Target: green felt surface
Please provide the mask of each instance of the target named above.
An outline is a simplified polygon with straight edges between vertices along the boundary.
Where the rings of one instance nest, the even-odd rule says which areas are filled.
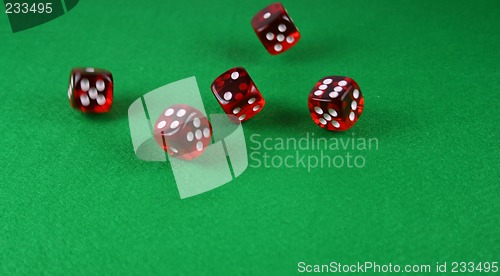
[[[295,47],[279,57],[267,54],[250,27],[250,17],[270,2],[262,1],[104,1],[90,0],[81,2],[67,14],[38,27],[12,35],[6,15],[0,15],[0,134],[0,274],[225,274],[296,274],[298,262],[316,263],[372,261],[397,264],[433,264],[446,261],[500,261],[499,150],[500,31],[500,2],[495,0],[474,1],[394,0],[287,1],[283,2],[303,37]],[[376,138],[379,142],[378,150],[339,150],[331,153],[361,155],[367,160],[363,168],[264,168],[249,168],[231,183],[196,197],[180,200],[169,164],[139,161],[134,155],[127,120],[127,107],[139,96],[165,84],[196,75],[208,114],[222,112],[208,87],[216,76],[233,66],[245,66],[268,102],[261,113],[243,125],[246,138],[259,133],[262,138],[302,138],[308,133],[327,138]],[[325,132],[311,122],[307,107],[307,96],[314,83],[325,75],[347,75],[358,81],[365,97],[365,111],[355,127],[344,133]],[[100,116],[85,116],[69,108],[66,96],[69,71],[74,66],[94,66],[112,70],[115,81],[115,103],[111,113]],[[296,153],[292,150],[269,150],[270,155],[284,156]],[[300,150],[300,154],[317,155],[318,150]]]

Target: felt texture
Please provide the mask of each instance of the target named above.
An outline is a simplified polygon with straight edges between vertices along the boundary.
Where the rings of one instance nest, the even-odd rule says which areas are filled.
[[[0,17],[1,72],[0,83],[0,274],[240,274],[289,274],[297,272],[297,262],[315,263],[373,261],[380,263],[427,264],[448,261],[497,261],[500,254],[499,119],[500,62],[499,1],[397,0],[282,1],[303,36],[296,46],[280,56],[271,56],[265,51],[250,26],[251,17],[270,2],[264,1],[109,1],[83,0],[67,14],[36,28],[12,34],[5,14]],[[223,112],[210,91],[210,83],[224,70],[244,65],[268,102],[261,113],[243,125],[249,153],[258,152],[280,157],[297,154],[318,156],[318,149],[257,150],[252,140],[287,138],[297,139],[314,134],[314,138],[377,138],[379,149],[365,150],[342,149],[325,152],[331,155],[361,155],[367,160],[363,168],[257,168],[255,160],[249,160],[250,168],[230,183],[196,197],[180,200],[169,163],[141,161],[135,157],[128,128],[127,108],[135,99],[157,87],[195,75],[208,114]],[[307,96],[317,80],[328,75],[350,76],[358,82],[365,98],[365,110],[355,127],[344,133],[325,132],[313,123],[307,110]],[[70,69],[81,66],[101,67],[112,71],[115,82],[115,100],[112,112],[95,116],[82,114],[68,106],[67,91]]]

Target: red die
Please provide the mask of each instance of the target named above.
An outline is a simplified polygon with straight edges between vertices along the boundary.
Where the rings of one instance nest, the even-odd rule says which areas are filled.
[[[266,102],[246,70],[240,66],[227,71],[214,80],[211,86],[212,91],[226,114],[234,115],[241,121],[247,121],[259,112],[261,111]]]
[[[196,108],[182,104],[178,104],[169,107],[160,115],[154,126],[154,137],[157,143],[169,154],[180,159],[188,160],[192,160],[200,156],[204,151],[211,141],[212,132],[211,125],[207,118]]]
[[[71,106],[84,112],[95,113],[104,113],[109,111],[112,105],[113,99],[113,81],[112,74],[107,70],[92,68],[76,68],[71,71],[69,88],[68,91],[68,95]]]
[[[326,129],[336,131],[343,131],[352,127],[356,122],[362,113],[364,104],[364,100],[358,85],[354,80],[348,77],[330,76],[319,80],[309,94],[308,105],[312,119],[319,126]]]
[[[251,22],[253,29],[264,46],[270,54],[275,55],[285,52],[287,50],[297,43],[300,38],[300,34],[285,10],[281,3],[277,2],[268,6],[262,10],[253,17]]]

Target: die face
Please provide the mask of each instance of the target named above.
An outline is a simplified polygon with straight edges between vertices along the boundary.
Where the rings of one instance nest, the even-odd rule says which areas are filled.
[[[300,33],[285,10],[281,3],[273,3],[262,10],[254,16],[251,22],[254,30],[259,39],[269,53],[275,55],[283,53],[295,45],[300,40]]]
[[[93,113],[104,113],[109,111],[113,102],[113,81],[112,74],[107,70],[92,68],[77,68],[72,70],[70,77],[70,82],[68,91],[68,95],[71,106],[84,112]]]
[[[265,100],[264,99],[246,70],[240,66],[229,70],[222,74],[212,83],[211,88],[214,95],[223,109],[225,113],[235,116],[242,122],[247,121],[261,111],[265,104]]]
[[[319,80],[309,94],[308,105],[311,116],[314,122],[321,127],[329,130],[338,131],[342,131],[350,129],[357,121],[363,111],[364,101],[359,85],[352,79],[348,77],[333,76],[329,76]]]
[[[211,125],[207,118],[197,109],[188,105],[179,104],[171,106],[162,112],[158,118],[154,126],[154,139],[168,154],[177,158],[185,160],[192,160],[199,157],[205,151],[206,147],[211,143],[212,131]]]

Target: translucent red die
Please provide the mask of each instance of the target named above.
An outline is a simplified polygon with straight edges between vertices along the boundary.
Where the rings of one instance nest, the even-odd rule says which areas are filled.
[[[188,105],[182,104],[178,104],[169,107],[163,111],[157,120],[154,126],[154,138],[158,145],[164,149],[168,154],[174,157],[185,160],[192,160],[199,157],[211,143],[212,131],[211,125],[207,118],[197,109]]]
[[[235,116],[241,121],[247,121],[261,111],[265,104],[265,100],[246,70],[242,67],[236,67],[225,72],[215,79],[211,86],[212,91],[225,113]]]
[[[70,78],[70,82],[68,92],[68,96],[71,106],[84,112],[93,113],[104,113],[109,111],[113,102],[113,87],[114,87],[112,74],[108,70],[93,68],[76,68],[71,71]]]
[[[300,38],[300,33],[288,15],[287,12],[281,3],[277,2],[268,6],[256,14],[252,19],[251,24],[260,41],[271,55],[276,55],[285,52],[297,43]]]
[[[363,112],[364,100],[359,86],[352,78],[339,76],[328,76],[319,80],[309,94],[308,103],[310,114],[314,122],[322,128],[334,131],[343,131],[352,127],[357,121]]]

